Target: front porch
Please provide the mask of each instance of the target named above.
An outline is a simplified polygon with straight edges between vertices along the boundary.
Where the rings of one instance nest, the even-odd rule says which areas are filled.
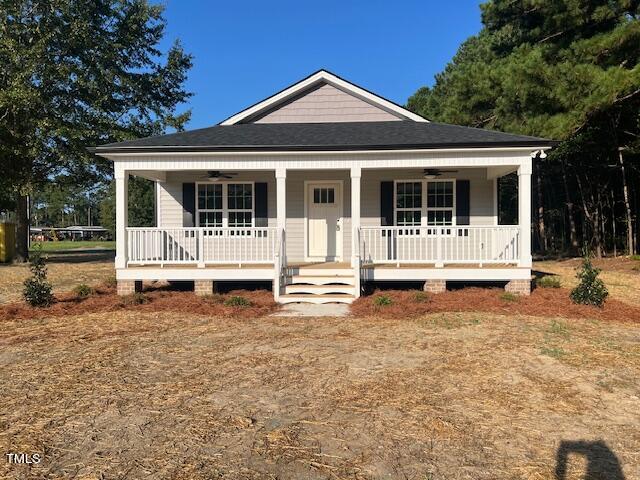
[[[167,280],[199,282],[198,293],[211,292],[215,281],[266,281],[272,284],[275,299],[280,302],[349,302],[360,296],[363,283],[392,280],[425,282],[425,289],[441,292],[449,281],[484,281],[527,282],[530,278],[530,157],[521,155],[500,160],[483,158],[484,166],[468,158],[441,164],[445,175],[434,169],[369,166],[353,166],[349,168],[304,169],[298,164],[271,170],[248,169],[236,161],[235,168],[215,171],[216,177],[202,167],[210,163],[193,161],[193,170],[162,171],[160,161],[116,169],[117,225],[116,273],[118,281]],[[127,227],[126,193],[129,173],[155,180],[157,188],[157,227]],[[498,225],[497,177],[517,171],[519,190],[518,200],[519,224]]]

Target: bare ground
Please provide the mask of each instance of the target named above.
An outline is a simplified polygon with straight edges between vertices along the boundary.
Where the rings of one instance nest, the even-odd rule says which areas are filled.
[[[88,250],[80,250],[45,254],[48,259],[48,278],[54,288],[54,292],[58,293],[70,290],[78,284],[83,283],[93,286],[101,283],[106,279],[115,275],[114,264],[114,252],[110,250]],[[0,304],[14,301],[21,298],[23,281],[30,275],[28,264],[0,264]]]
[[[618,299],[630,304],[640,305],[640,261],[625,257],[594,259],[593,264],[602,270],[600,275],[609,290],[611,297]],[[559,276],[564,287],[571,288],[577,284],[575,273],[581,262],[580,258],[571,258],[569,259],[535,262],[533,267],[535,271]]]
[[[252,478],[553,479],[559,452],[568,452],[566,479],[640,479],[640,325],[473,313],[438,313],[411,320],[370,318],[311,319],[269,318],[238,320],[187,314],[124,311],[36,320],[3,319],[0,334],[0,381],[3,397],[0,409],[0,442],[3,452],[43,452],[45,463],[31,468],[0,463],[0,478],[181,478]]]

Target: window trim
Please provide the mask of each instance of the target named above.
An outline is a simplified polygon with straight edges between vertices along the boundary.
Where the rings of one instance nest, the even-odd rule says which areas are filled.
[[[412,226],[401,226],[409,229],[419,227],[439,227],[444,228],[457,226],[456,209],[456,178],[446,177],[435,179],[414,179],[410,178],[406,179],[398,179],[394,180],[393,202],[393,213],[394,227],[398,227],[397,220],[397,187],[398,183],[415,183],[417,182],[422,184],[421,221],[420,225]],[[428,196],[427,192],[429,183],[438,183],[440,182],[451,182],[453,186],[452,190],[453,198],[452,207],[427,207],[428,201]],[[452,214],[452,225],[448,226],[428,225],[428,211],[451,210]],[[400,211],[416,210],[418,209],[400,209]]]
[[[199,185],[221,184],[222,188],[222,227],[204,227],[213,229],[220,228],[231,228],[238,229],[255,228],[255,181],[230,181],[214,181],[196,182],[196,227],[200,227],[200,217],[199,213],[202,211],[219,211],[221,210],[203,209],[199,209],[198,195]],[[229,227],[229,214],[230,210],[228,207],[228,186],[231,184],[238,185],[236,184],[252,185],[252,202],[251,209],[230,209],[234,212],[246,212],[251,211],[252,216],[250,227]]]

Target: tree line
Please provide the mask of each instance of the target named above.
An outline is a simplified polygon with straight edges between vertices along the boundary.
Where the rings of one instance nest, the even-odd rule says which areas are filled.
[[[562,141],[545,159],[536,159],[533,172],[534,246],[539,253],[578,253],[585,245],[598,256],[639,252],[640,169],[640,0],[567,0],[557,1],[521,0],[492,0],[481,5],[483,29],[463,43],[452,60],[436,78],[433,86],[420,88],[408,101],[408,107],[431,120],[543,137]],[[502,178],[500,198],[507,206],[514,193],[514,178]]]
[[[86,147],[163,133],[169,128],[180,130],[188,120],[191,112],[178,110],[191,95],[183,87],[193,60],[176,41],[166,52],[158,47],[166,31],[163,7],[144,0],[0,0],[0,180],[0,208],[16,210],[18,261],[28,258],[27,242],[29,229],[28,198],[41,196],[50,185],[73,185],[88,191],[108,184],[112,177],[112,163],[89,153]]]

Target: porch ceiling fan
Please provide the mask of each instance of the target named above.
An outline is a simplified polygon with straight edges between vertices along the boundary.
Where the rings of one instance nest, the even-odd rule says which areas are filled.
[[[455,173],[459,171],[457,170],[450,170],[434,168],[425,168],[423,172],[424,179],[425,178],[436,178],[440,176],[444,173]]]
[[[207,175],[200,177],[207,179],[211,181],[218,181],[221,179],[230,179],[238,173],[234,172],[229,172],[213,171],[209,171],[208,170]]]

